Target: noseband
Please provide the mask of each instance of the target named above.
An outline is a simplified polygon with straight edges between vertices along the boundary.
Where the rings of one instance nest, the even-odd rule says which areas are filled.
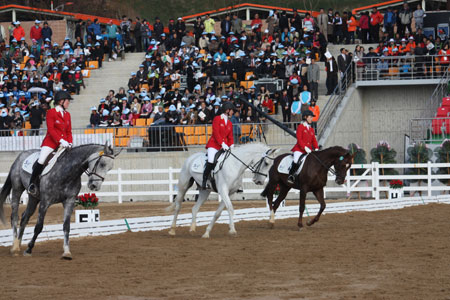
[[[96,172],[101,158],[103,157],[107,157],[113,159],[114,159],[114,156],[100,153],[99,156],[93,159],[92,159],[87,162],[88,166],[89,166],[90,162],[96,160],[96,161],[92,170],[93,171],[89,171],[89,167],[85,169],[84,172],[87,176],[96,176],[100,178],[98,179],[91,179],[94,181],[102,181],[102,182],[106,179],[100,175]]]

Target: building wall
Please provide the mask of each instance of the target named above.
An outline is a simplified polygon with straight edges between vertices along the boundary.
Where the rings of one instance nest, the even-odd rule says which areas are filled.
[[[386,87],[359,87],[353,94],[342,114],[339,118],[330,136],[326,142],[327,147],[335,145],[346,147],[351,143],[356,143],[366,150],[370,160],[369,152],[381,140],[388,141],[393,148],[397,151],[397,162],[403,162],[404,156],[404,135],[409,133],[409,120],[413,118],[418,118],[422,117],[435,86],[429,85],[415,86],[402,87],[398,86]]]
[[[48,22],[49,26],[52,30],[53,33],[52,38],[52,43],[56,42],[61,45],[63,43],[66,36],[66,20],[50,20],[46,22]],[[30,31],[31,27],[34,26],[34,21],[21,21],[21,26],[24,28],[26,41],[31,46]],[[8,29],[11,23],[7,22],[0,22],[0,25],[4,27],[5,32],[9,33]],[[39,26],[43,27],[43,20]],[[7,38],[8,42],[9,42],[9,37]]]

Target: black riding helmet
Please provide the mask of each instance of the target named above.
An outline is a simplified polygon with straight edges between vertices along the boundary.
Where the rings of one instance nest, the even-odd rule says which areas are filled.
[[[66,99],[71,100],[73,99],[70,94],[66,91],[57,91],[54,98],[54,102],[55,106],[59,104],[60,102],[60,100],[64,100]]]
[[[222,108],[223,112],[226,112],[226,110],[230,109],[234,111],[236,109],[234,105],[232,104],[234,103],[229,102],[225,102],[222,104]]]
[[[302,114],[302,119],[305,120],[307,116],[310,116],[315,117],[314,113],[310,110],[308,109],[309,110],[305,110]]]

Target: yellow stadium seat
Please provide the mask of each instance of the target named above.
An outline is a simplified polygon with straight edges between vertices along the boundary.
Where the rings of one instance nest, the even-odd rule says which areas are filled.
[[[124,137],[128,135],[128,128],[120,127],[121,128],[117,128],[116,132],[116,136],[119,137]]]
[[[141,85],[141,89],[146,89],[144,90],[149,91],[149,85],[145,83]]]
[[[198,136],[185,136],[185,143],[188,145],[194,145],[198,144]]]
[[[138,128],[130,127],[128,130],[128,136],[137,136],[138,134]]]
[[[118,147],[127,147],[129,142],[129,138],[127,137],[122,137],[120,138],[116,138],[115,141],[115,146]]]
[[[94,134],[95,132],[95,130],[93,129],[85,129],[84,132],[84,134]]]
[[[91,71],[88,69],[83,69],[81,72],[84,78],[89,78],[91,75]]]
[[[194,135],[195,131],[195,127],[193,126],[185,126],[184,129],[184,133],[187,137],[188,136]]]
[[[95,133],[98,134],[102,134],[106,133],[106,128],[97,128],[96,130],[95,128]]]
[[[29,121],[25,122],[25,129],[31,129],[31,125]]]
[[[105,133],[110,134],[114,134],[114,128],[106,128]]]
[[[98,69],[98,61],[89,61],[88,64],[88,69]]]
[[[136,126],[142,127],[146,126],[146,124],[147,120],[145,119],[139,118],[141,119],[136,119]]]
[[[148,136],[147,132],[147,128],[136,128],[137,130],[137,135],[141,137],[146,137]]]
[[[207,142],[207,137],[204,135],[202,135],[198,137],[199,139],[198,141],[200,145],[208,143]]]
[[[210,136],[212,135],[212,126],[207,126],[207,135]]]
[[[148,126],[152,124],[154,119],[152,118],[148,118],[146,123]]]
[[[241,135],[249,135],[250,133],[251,125],[246,124],[242,124],[241,127]]]
[[[178,133],[183,133],[184,127],[182,126],[176,126],[175,128],[175,132]]]
[[[254,74],[253,72],[246,72],[245,76],[245,80],[250,80],[251,77],[255,75]]]
[[[195,126],[194,134],[197,135],[205,135],[206,130],[205,126]]]

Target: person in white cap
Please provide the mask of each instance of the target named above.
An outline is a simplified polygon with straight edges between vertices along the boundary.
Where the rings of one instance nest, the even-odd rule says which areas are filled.
[[[42,42],[42,28],[40,27],[40,23],[42,23],[38,20],[35,20],[35,22],[34,26],[31,27],[30,32],[30,39],[32,40],[36,40],[37,44],[38,51],[40,51],[41,46]]]
[[[100,124],[101,119],[99,114],[97,112],[97,108],[94,106],[92,106],[90,110],[91,110],[90,123],[91,124],[87,127],[91,127],[94,128],[99,126]]]
[[[13,31],[13,37],[18,41],[19,41],[23,38],[21,37],[25,37],[25,32],[23,28],[20,23],[20,21],[17,21],[14,23],[15,27]]]

